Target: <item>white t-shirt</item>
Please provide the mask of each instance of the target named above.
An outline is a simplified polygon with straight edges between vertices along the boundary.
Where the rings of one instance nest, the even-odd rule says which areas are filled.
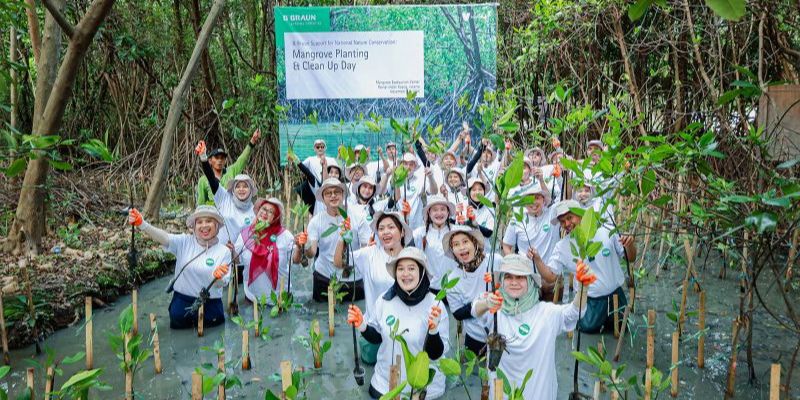
[[[496,159],[486,167],[482,168],[477,164],[482,164],[482,161],[478,161],[472,172],[472,177],[483,179],[486,184],[486,191],[485,198],[493,199],[495,195],[494,190],[494,182],[498,175],[502,164]]]
[[[363,278],[364,291],[365,295],[365,314],[369,314],[372,307],[380,296],[394,284],[394,280],[387,271],[386,264],[394,259],[383,249],[376,246],[367,246],[353,252],[354,267]]]
[[[450,267],[452,271],[449,276],[450,280],[458,278],[459,280],[455,287],[447,291],[447,296],[448,304],[451,310],[457,310],[466,305],[470,305],[474,300],[487,291],[487,285],[484,280],[484,276],[489,270],[490,254],[486,254],[483,261],[474,272],[468,272],[458,267],[455,261],[448,259]],[[485,342],[487,336],[482,322],[474,318],[470,318],[462,320],[462,325],[466,333],[474,339]],[[499,253],[495,253],[494,260],[494,271],[498,271],[499,267],[502,262],[502,257]]]
[[[274,282],[277,290],[273,290],[273,283],[268,273],[261,273],[253,282],[249,281],[249,273],[252,254],[251,250],[245,247],[245,238],[240,234],[235,244],[235,250],[237,253],[241,252],[239,257],[244,266],[243,276],[244,278],[244,289],[245,295],[251,302],[257,302],[263,294],[269,301],[271,298],[271,292],[280,290],[281,278],[284,285],[289,285],[288,276],[294,244],[294,236],[288,230],[284,230],[281,234],[277,235],[274,241],[277,247],[279,263],[278,270],[278,282]],[[287,291],[286,286],[282,290]]]
[[[491,230],[495,230],[495,220],[494,213],[493,209],[484,206],[475,210],[475,215],[476,217],[475,221],[478,226],[482,226]],[[492,242],[492,237],[484,237],[485,247],[488,253],[491,248]],[[493,232],[493,235],[497,235],[498,233]],[[498,242],[498,247],[500,247],[500,243]],[[499,249],[494,249],[495,252]]]
[[[382,340],[377,355],[377,360],[370,383],[377,391],[386,394],[389,390],[389,374],[390,366],[394,362],[393,357],[399,355],[401,359],[401,366],[405,365],[403,353],[399,344],[392,341],[390,334],[394,324],[399,324],[398,332],[402,332],[408,329],[403,335],[412,354],[416,354],[422,351],[425,338],[428,332],[428,317],[431,307],[436,303],[434,294],[429,293],[421,302],[414,306],[409,306],[404,303],[397,296],[387,301],[380,295],[374,306],[372,316],[369,320],[369,324],[381,334]],[[434,399],[442,396],[445,390],[445,377],[432,362],[431,367],[436,371],[431,384],[427,388],[427,399]],[[439,303],[442,310],[441,319],[439,323],[439,334],[444,345],[443,356],[449,351],[449,319],[446,307]],[[406,380],[406,374],[405,367],[400,367],[400,382]],[[411,388],[407,386],[403,393],[409,394]]]
[[[497,313],[498,332],[506,337],[506,351],[502,355],[498,368],[503,371],[512,386],[520,387],[528,370],[534,370],[527,384],[523,395],[523,399],[553,400],[557,398],[558,386],[555,359],[555,349],[557,336],[563,332],[575,329],[579,316],[578,308],[571,303],[562,305],[539,301],[532,309],[513,317],[501,311]],[[487,313],[480,318],[484,326],[491,329],[493,322],[493,314]],[[490,379],[490,385],[493,386],[494,379]],[[494,393],[491,387],[489,393]]]
[[[524,216],[524,223],[513,219],[511,224],[507,228],[503,240],[504,244],[518,247],[518,254],[526,255],[529,248],[533,246],[537,251],[543,260],[549,260],[555,248],[556,244],[560,239],[559,226],[550,224],[553,216],[554,207],[546,207],[538,218],[526,213]]]
[[[175,281],[174,290],[179,293],[197,298],[201,290],[209,285],[214,279],[213,272],[217,266],[227,263],[229,267],[229,271],[221,281],[217,281],[210,289],[210,298],[217,299],[222,297],[223,287],[227,285],[230,278],[231,258],[231,252],[221,241],[212,246],[206,247],[199,244],[195,236],[186,234],[169,234],[168,244],[164,246],[166,251],[176,256],[176,267],[174,275],[178,275],[183,267],[186,266],[179,278]],[[202,252],[202,254],[187,265],[190,260]]]
[[[250,225],[255,219],[255,214],[252,205],[244,210],[237,207],[234,196],[226,190],[220,187],[214,195],[214,201],[218,210],[222,215],[225,221],[225,226],[219,228],[218,238],[221,244],[225,244],[229,241],[234,242],[244,228]]]
[[[588,297],[596,297],[607,296],[622,285],[625,279],[621,259],[624,253],[624,249],[616,233],[609,236],[610,231],[606,226],[601,226],[592,240],[602,242],[602,248],[593,259],[583,260],[597,277],[597,281],[588,287]],[[547,264],[555,273],[563,273],[563,271],[576,272],[576,264],[577,258],[572,255],[570,247],[571,236],[564,236],[557,244]],[[573,285],[577,294],[578,285],[575,279]]]
[[[304,165],[309,169],[316,180],[321,183],[322,181],[322,165],[320,161],[320,157],[316,155],[308,157],[303,161],[303,165]],[[334,158],[326,156],[327,165],[337,165],[336,161]],[[316,184],[314,188],[316,190]]]
[[[546,165],[541,167],[547,188],[552,197],[552,202],[554,203],[560,201],[563,179],[562,177],[557,177],[553,176],[554,165]],[[562,174],[564,173],[564,169],[562,166]]]
[[[409,173],[406,183],[407,187],[404,189],[401,185],[399,192],[401,201],[404,200],[408,201],[411,209],[411,212],[408,218],[408,222],[409,226],[414,227],[421,226],[423,222],[422,214],[423,210],[422,198],[421,195],[427,186],[426,185],[426,179],[423,168],[419,167],[413,173]]]
[[[323,238],[323,234],[333,225],[339,226],[343,220],[342,215],[331,216],[326,212],[313,216],[308,226],[308,243],[316,242],[318,247],[318,254],[314,261],[314,270],[330,280],[331,275],[335,275],[339,281],[352,281],[362,279],[357,270],[347,278],[342,277],[343,269],[336,268],[333,263],[335,249],[341,237],[338,229]],[[363,229],[361,225],[363,221],[351,216],[351,229],[354,234],[351,245],[353,250],[359,249],[361,246],[360,236]]]
[[[431,224],[426,234],[426,228],[424,225],[416,228],[413,233],[414,246],[424,251],[428,261],[428,268],[430,283],[430,287],[437,290],[441,288],[441,278],[451,270],[448,267],[452,265],[446,261],[450,259],[445,256],[442,244],[442,240],[445,234],[450,231],[446,224],[442,226],[439,230]]]

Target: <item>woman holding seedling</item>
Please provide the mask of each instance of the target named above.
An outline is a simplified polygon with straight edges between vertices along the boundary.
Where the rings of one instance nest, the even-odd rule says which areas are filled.
[[[188,218],[186,222],[187,227],[192,230],[193,234],[172,234],[151,225],[145,221],[137,209],[129,210],[128,223],[136,227],[176,256],[176,269],[169,290],[174,289],[173,296],[169,306],[170,325],[171,329],[183,329],[196,327],[198,315],[195,306],[199,298],[204,305],[204,326],[208,327],[223,324],[225,319],[222,300],[223,289],[230,279],[229,266],[231,259],[231,253],[229,248],[219,242],[217,236],[224,221],[214,206],[200,205]]]
[[[490,268],[491,255],[486,252],[483,235],[476,229],[461,225],[455,225],[443,236],[442,243],[443,250],[446,257],[445,270],[450,271],[449,280],[458,279],[457,285],[447,291],[447,300],[456,320],[462,321],[465,334],[464,345],[476,355],[482,354],[486,345],[486,333],[479,321],[475,320],[471,310],[471,304],[474,299],[486,291],[487,286],[486,277],[489,271],[496,268],[503,258],[498,254],[494,254],[494,268]]]
[[[376,242],[380,244],[363,247],[352,252],[353,264],[356,270],[363,278],[365,305],[365,313],[369,316],[373,312],[372,308],[380,296],[393,285],[394,280],[387,270],[386,265],[397,257],[401,250],[410,244],[412,237],[410,228],[406,225],[402,216],[396,212],[386,212],[378,211],[370,224],[373,236],[377,238]],[[362,360],[369,365],[375,364],[378,347],[363,339],[360,343]],[[342,259],[346,250],[346,245],[343,240],[339,240],[334,258],[334,264],[338,269],[343,267]]]
[[[450,220],[454,217],[455,208],[453,204],[445,198],[439,195],[435,195],[428,198],[428,202],[423,211],[424,226],[417,227],[413,233],[415,247],[421,249],[426,255],[429,265],[432,293],[437,294],[441,288],[441,278],[449,272],[446,261],[442,241],[444,237],[450,230],[451,224]]]
[[[262,296],[271,299],[271,293],[279,293],[281,281],[287,282],[293,249],[294,236],[281,225],[285,209],[281,201],[275,198],[261,199],[255,202],[256,217],[250,225],[244,228],[235,244],[235,249],[244,268],[244,290],[246,298],[252,302],[257,303]],[[286,287],[281,289],[291,292],[291,288]]]
[[[206,154],[206,144],[201,139],[195,148],[195,153],[200,156],[201,166],[214,197],[214,204],[225,220],[225,225],[220,229],[219,239],[223,244],[232,243],[237,239],[241,231],[255,220],[255,215],[253,209],[253,200],[256,195],[256,187],[254,181],[248,175],[240,174],[227,182],[225,190],[219,190],[220,183],[215,176]]]
[[[504,258],[499,268],[499,290],[485,293],[472,302],[472,312],[486,329],[494,329],[493,317],[497,319],[497,333],[505,337],[505,349],[500,356],[498,368],[504,373],[512,387],[521,388],[530,370],[532,374],[525,383],[523,399],[553,400],[557,398],[558,386],[555,361],[556,338],[560,334],[574,329],[581,313],[586,309],[586,290],[579,291],[584,294],[575,297],[573,303],[560,305],[547,302],[539,302],[539,289],[541,285],[541,278],[534,270],[530,260],[520,255],[513,254]],[[577,281],[584,286],[591,285],[596,279],[585,266],[578,269]]]
[[[447,312],[429,291],[430,281],[426,257],[422,251],[414,247],[406,247],[398,253],[397,258],[386,265],[386,270],[393,280],[392,286],[378,298],[370,310],[367,320],[356,305],[351,304],[348,310],[348,324],[355,326],[366,340],[379,346],[375,368],[370,384],[369,393],[371,397],[377,399],[389,391],[389,372],[395,355],[401,355],[401,364],[405,358],[399,343],[394,343],[393,332],[403,337],[411,354],[416,354],[425,351],[431,360],[437,360],[449,350],[449,324]],[[427,399],[434,399],[442,396],[445,389],[445,377],[435,366],[431,366],[435,372],[431,383],[427,387]],[[401,381],[406,379],[406,368],[401,368]]]

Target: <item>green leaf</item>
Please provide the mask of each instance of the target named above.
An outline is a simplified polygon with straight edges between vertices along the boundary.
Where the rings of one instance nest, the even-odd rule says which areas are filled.
[[[754,201],[755,199],[753,197],[740,195],[731,195],[729,196],[725,196],[720,199],[721,202],[744,203],[749,203]]]
[[[66,162],[54,160],[52,159],[47,159],[48,163],[56,170],[65,171],[69,171],[73,169],[72,165]]]
[[[10,370],[10,366],[1,366],[0,369],[0,379],[1,379],[7,375]]]
[[[638,0],[628,8],[628,16],[631,21],[635,21],[641,18],[646,12],[649,8],[653,1],[654,0]]]
[[[723,18],[729,20],[738,21],[741,17],[745,15],[746,9],[746,0],[706,0],[706,4],[718,15]]]
[[[18,175],[26,169],[28,159],[24,157],[15,160],[10,164],[8,168],[5,169],[5,175],[10,178]]]
[[[521,181],[523,173],[523,167],[524,163],[523,159],[524,155],[523,152],[518,152],[515,156],[510,166],[504,171],[503,176],[504,187],[502,195],[502,199],[506,197],[510,189],[518,186]]]
[[[87,370],[81,371],[71,376],[61,387],[62,392],[71,387],[81,382],[94,379],[102,373],[102,369],[93,369],[91,370]]]
[[[269,390],[265,393],[264,400],[281,400],[279,396],[275,395],[271,390]]]
[[[394,388],[382,396],[381,395],[380,400],[391,400],[400,395],[405,388],[408,383],[407,381],[403,381]]]
[[[325,238],[329,236],[338,230],[339,228],[337,225],[331,224],[328,229],[327,229],[322,233],[321,237]]]
[[[643,174],[641,182],[641,194],[643,197],[649,195],[654,189],[656,185],[656,175],[654,169],[649,169]]]
[[[767,211],[759,211],[752,214],[745,219],[745,223],[756,228],[759,234],[761,234],[769,230],[773,230],[776,228],[778,219],[777,215],[771,212]]]
[[[452,359],[446,358],[441,358],[438,362],[439,370],[446,376],[459,376],[461,373],[461,365],[456,361]]]
[[[68,365],[76,362],[84,358],[85,354],[83,351],[77,353],[72,356],[66,357],[62,360],[62,364]]]
[[[426,352],[422,350],[416,357],[407,370],[407,379],[412,388],[419,390],[423,389],[428,384],[430,360]]]

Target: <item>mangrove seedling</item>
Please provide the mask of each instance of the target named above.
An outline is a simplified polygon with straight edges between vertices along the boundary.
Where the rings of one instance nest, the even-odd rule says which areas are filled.
[[[253,329],[257,337],[264,341],[272,339],[270,335],[270,327],[264,324],[264,315],[262,311],[266,309],[267,305],[266,296],[262,295],[257,302],[253,303],[253,307],[258,307],[259,310],[257,319],[252,320],[245,322],[241,315],[231,317],[231,321],[243,328],[248,330]]]
[[[309,385],[308,378],[311,374],[311,372],[304,371],[303,369],[293,369],[291,378],[292,383],[285,391],[285,399],[292,400],[307,400],[308,398],[306,392]],[[277,396],[272,390],[267,390],[264,397],[264,400],[280,400],[284,398],[278,394]],[[280,374],[276,373],[270,376],[270,380],[277,382],[281,382],[281,378]]]
[[[118,320],[119,333],[115,334],[111,333],[108,336],[109,342],[112,349],[116,354],[119,361],[119,368],[126,374],[126,390],[131,390],[126,394],[133,398],[133,377],[142,364],[151,356],[151,350],[142,348],[142,344],[143,336],[138,333],[133,334],[133,314],[132,305],[128,305],[121,313]]]
[[[237,386],[242,387],[241,381],[235,373],[228,373],[227,370],[235,371],[237,365],[239,360],[229,360],[224,363],[225,370],[221,370],[216,363],[204,363],[199,367],[194,370],[203,376],[203,385],[202,389],[204,395],[210,393],[216,388],[221,385],[227,390]],[[206,351],[211,353],[218,357],[220,354],[224,354],[224,342],[221,340],[216,340],[212,346],[205,346],[201,347],[201,351]]]
[[[319,323],[317,320],[313,320],[309,330],[309,336],[305,337],[301,336],[297,338],[303,345],[305,347],[311,349],[314,362],[314,369],[321,369],[324,356],[332,347],[332,342],[328,341],[322,341],[322,335],[319,329]]]
[[[595,368],[595,371],[591,374],[602,382],[611,391],[616,392],[619,399],[626,400],[632,398],[643,398],[645,391],[645,373],[631,376],[626,379],[622,376],[628,365],[622,364],[615,368],[610,361],[607,360],[604,353],[598,351],[596,347],[591,347],[584,352],[574,351],[571,353],[577,360]],[[651,373],[652,398],[657,399],[661,393],[665,391],[670,385],[669,374],[666,375],[653,366],[650,371]],[[629,396],[630,389],[637,393],[633,396]],[[672,365],[670,371],[678,366]]]
[[[393,340],[400,344],[403,353],[404,365],[406,373],[406,380],[399,383],[396,387],[385,394],[379,399],[384,400],[388,400],[393,399],[404,391],[407,385],[410,387],[409,398],[414,398],[415,393],[421,397],[426,390],[427,386],[432,382],[436,371],[430,367],[430,360],[428,354],[424,350],[416,354],[412,354],[409,349],[407,343],[401,333],[392,335]],[[395,326],[400,326],[397,321]]]
[[[497,375],[503,382],[503,391],[505,395],[508,400],[526,400],[524,397],[524,391],[527,384],[533,373],[532,369],[528,370],[520,386],[521,387],[514,387],[507,378],[501,369],[497,369]]]
[[[294,302],[292,293],[282,290],[278,292],[273,292],[270,294],[273,305],[270,311],[270,317],[274,318],[292,308],[299,308],[302,306],[299,304]]]
[[[33,359],[26,359],[25,362],[31,366],[39,370],[42,375],[47,377],[46,379],[50,380],[50,387],[54,388],[54,379],[55,375],[62,376],[63,374],[63,369],[59,367],[62,365],[69,365],[79,361],[84,358],[85,354],[84,352],[79,352],[69,357],[57,358],[54,350],[48,346],[44,346],[46,357],[43,363],[41,363]],[[52,369],[54,375],[49,375],[47,371]],[[2,395],[0,395],[0,399],[2,399]]]

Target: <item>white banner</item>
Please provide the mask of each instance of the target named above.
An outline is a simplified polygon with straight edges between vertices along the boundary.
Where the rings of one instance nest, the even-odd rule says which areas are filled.
[[[284,33],[285,53],[286,99],[351,99],[374,98],[404,98],[407,91],[416,91],[418,99],[424,97],[424,31],[372,31],[368,32],[334,32]]]

